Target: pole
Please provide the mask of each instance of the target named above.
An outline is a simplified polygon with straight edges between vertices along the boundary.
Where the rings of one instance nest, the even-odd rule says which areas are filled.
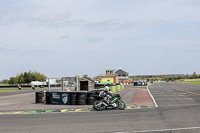
[[[62,91],[64,91],[64,78],[62,76]]]
[[[76,75],[76,91],[80,90],[79,89],[79,88],[78,75],[77,77]]]
[[[48,90],[50,93],[50,78],[48,78]]]

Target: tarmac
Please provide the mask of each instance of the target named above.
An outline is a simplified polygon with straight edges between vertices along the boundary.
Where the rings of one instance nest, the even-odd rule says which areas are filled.
[[[14,94],[14,93],[10,95],[9,96],[7,92],[6,95],[1,94],[0,97],[0,114],[10,114],[39,113],[59,112],[63,112],[76,111],[76,112],[81,111],[93,111],[92,105],[59,105],[41,104],[35,103],[35,91],[39,91],[37,90],[33,91],[29,92],[31,93]],[[121,95],[121,99],[126,103],[126,109],[155,107],[155,105],[148,91],[146,86],[140,86],[126,85],[124,90],[117,92],[117,93]]]

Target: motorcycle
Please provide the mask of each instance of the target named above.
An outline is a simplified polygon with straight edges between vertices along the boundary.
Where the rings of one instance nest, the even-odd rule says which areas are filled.
[[[126,108],[126,104],[121,100],[121,96],[118,94],[114,94],[113,92],[113,95],[100,93],[99,96],[100,100],[95,101],[93,105],[94,109],[98,111],[101,111],[107,109],[109,107],[111,107],[115,109],[117,108],[121,110],[124,110]],[[111,101],[113,102],[110,102]]]

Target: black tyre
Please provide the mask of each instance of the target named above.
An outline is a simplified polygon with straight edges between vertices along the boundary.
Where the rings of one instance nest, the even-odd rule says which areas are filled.
[[[36,98],[35,96],[36,101],[34,102],[39,103],[43,103],[43,96],[44,96],[43,92],[36,92],[35,94]]]
[[[77,98],[77,100],[86,100],[86,95],[78,95]]]
[[[70,105],[76,105],[76,100],[70,100]]]
[[[77,100],[77,103],[75,104],[80,105],[86,105],[86,101],[84,100]]]
[[[96,98],[94,97],[87,97],[86,102],[87,105],[93,105],[96,100]]]
[[[36,103],[43,103],[43,99],[36,99]]]
[[[86,94],[88,93],[84,92],[78,92],[77,95],[77,100],[86,100]]]
[[[105,106],[103,104],[99,104],[102,102],[100,101],[95,101],[93,105],[94,109],[98,111],[101,111],[105,109]]]
[[[76,100],[77,102],[76,98],[77,100],[77,92],[71,92],[70,95],[70,105],[76,105]]]
[[[86,95],[88,93],[84,92],[77,92],[77,95]]]
[[[46,92],[46,104],[50,104],[50,92]]]
[[[126,108],[126,104],[121,100],[119,100],[117,104],[118,109],[123,110]]]
[[[87,92],[87,97],[92,97],[96,96],[96,92],[94,91],[89,91],[91,92]]]
[[[37,94],[36,92],[36,97],[43,97],[44,95],[40,93]]]
[[[76,92],[72,92],[71,94],[70,92],[70,99],[75,100],[76,100],[77,96],[77,93]]]
[[[36,94],[37,97],[43,97],[45,95],[38,93],[40,94]]]
[[[38,92],[35,92],[36,96],[41,97],[45,96],[44,95],[44,92],[42,91]]]

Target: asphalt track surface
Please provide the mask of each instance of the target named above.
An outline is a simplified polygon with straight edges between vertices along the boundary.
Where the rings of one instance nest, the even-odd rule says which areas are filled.
[[[200,112],[199,114],[200,106],[200,86],[170,83],[161,83],[157,84],[150,84],[149,89],[155,100],[158,105],[158,108],[133,109],[121,111],[121,110],[94,111],[90,112],[73,112],[61,113],[39,114],[4,115],[0,115],[0,132],[3,133],[36,133],[34,132],[41,133],[93,133],[97,132],[102,133],[142,133],[200,133]]]

